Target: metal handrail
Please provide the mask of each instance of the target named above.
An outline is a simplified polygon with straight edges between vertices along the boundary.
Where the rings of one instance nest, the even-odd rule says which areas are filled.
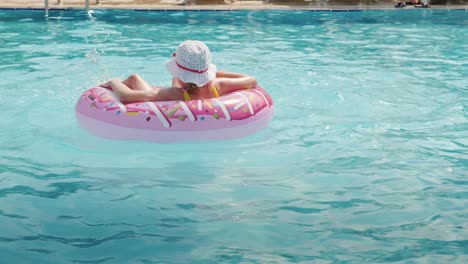
[[[44,0],[44,7],[45,13],[45,17],[48,17],[49,3],[49,1],[48,0]]]
[[[89,0],[85,0],[85,9],[88,10],[89,10]],[[95,0],[95,4],[98,5],[96,4],[100,4],[100,0]]]
[[[44,5],[45,15],[48,16],[49,6],[49,0],[44,0]],[[85,9],[88,10],[89,10],[89,0],[85,0]],[[56,4],[59,5],[63,4],[62,3],[62,0],[57,0]],[[95,5],[100,4],[100,0],[95,0]]]

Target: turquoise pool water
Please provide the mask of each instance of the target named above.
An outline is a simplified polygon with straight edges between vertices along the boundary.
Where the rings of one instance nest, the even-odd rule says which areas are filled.
[[[90,18],[84,11],[51,11],[49,19],[44,19],[42,11],[0,11],[0,258],[2,263],[413,263],[462,263],[468,261],[468,108],[468,13],[464,11],[408,10],[353,12],[259,11],[217,12],[163,12],[95,11]],[[234,141],[164,145],[142,142],[120,142],[96,138],[79,128],[74,115],[74,105],[79,95],[87,88],[110,77],[123,77],[136,71],[155,85],[170,85],[170,78],[164,67],[178,43],[187,39],[198,39],[206,42],[213,52],[214,62],[221,69],[250,73],[269,91],[276,103],[275,118],[268,128],[252,136]]]

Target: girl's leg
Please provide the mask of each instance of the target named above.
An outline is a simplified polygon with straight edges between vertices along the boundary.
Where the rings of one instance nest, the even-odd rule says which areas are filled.
[[[111,79],[111,80],[103,84],[99,85],[101,87],[110,89],[120,98],[133,93],[133,90],[121,81],[117,79]]]
[[[101,87],[107,88],[112,90],[119,98],[123,103],[127,103],[143,101],[147,101],[152,98],[156,96],[160,89],[154,89],[142,79],[142,78],[135,74],[131,74],[126,80],[122,81],[117,79],[113,79],[103,84],[99,85]]]
[[[122,83],[129,87],[130,89],[135,90],[151,90],[153,89],[151,85],[149,84],[142,78],[138,75],[136,74],[132,74],[125,80]]]

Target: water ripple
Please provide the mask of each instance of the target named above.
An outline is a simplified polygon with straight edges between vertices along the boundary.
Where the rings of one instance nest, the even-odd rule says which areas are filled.
[[[95,264],[102,263],[114,260],[116,258],[112,257],[105,257],[107,258],[102,258],[91,260],[70,260],[71,262],[76,263],[91,263]]]
[[[10,195],[15,195],[15,194],[35,196],[45,198],[57,199],[63,196],[75,193],[79,191],[88,191],[93,190],[93,186],[86,182],[56,182],[49,185],[50,188],[54,189],[50,191],[44,191],[38,190],[28,186],[21,185],[17,185],[13,187],[9,188],[0,189],[0,197],[6,197]]]
[[[101,239],[95,238],[70,238],[39,234],[40,235],[34,236],[26,236],[15,239],[3,238],[4,242],[21,241],[53,241],[79,248],[88,248],[98,246],[104,243],[113,242],[111,241],[126,239],[130,238],[149,237],[154,237],[159,238],[163,241],[170,242],[175,242],[179,241],[183,239],[182,237],[170,236],[165,236],[156,234],[144,233],[140,233],[132,231],[122,231],[118,233]]]

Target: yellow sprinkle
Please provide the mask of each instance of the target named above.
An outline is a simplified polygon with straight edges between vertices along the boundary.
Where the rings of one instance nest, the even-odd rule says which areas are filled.
[[[210,109],[213,109],[213,106],[206,100],[204,100],[204,101]]]
[[[109,96],[105,96],[100,99],[104,102],[108,101],[112,99],[113,98]]]
[[[139,112],[137,111],[133,111],[135,112],[127,112],[127,116],[138,116]]]

